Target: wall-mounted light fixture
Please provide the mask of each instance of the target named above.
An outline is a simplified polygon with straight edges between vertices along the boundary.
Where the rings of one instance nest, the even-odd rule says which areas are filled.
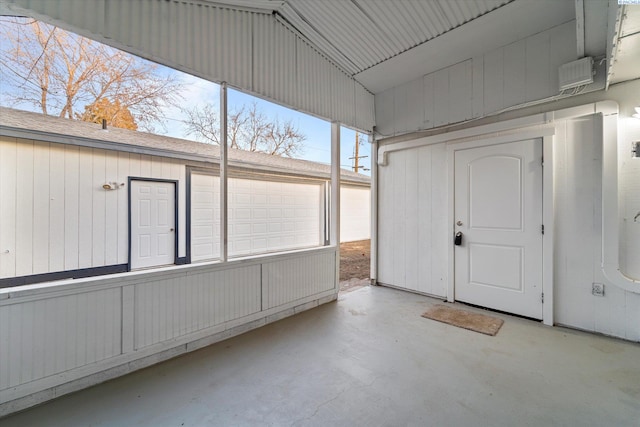
[[[105,190],[117,190],[125,186],[125,184],[123,183],[112,182],[108,182],[104,184],[103,183],[102,188]]]
[[[636,107],[634,107],[636,113],[631,116],[638,119],[640,119],[640,106]]]

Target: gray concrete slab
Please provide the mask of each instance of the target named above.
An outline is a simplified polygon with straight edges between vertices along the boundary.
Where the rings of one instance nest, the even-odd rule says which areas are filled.
[[[429,306],[441,301],[388,288],[365,287],[341,295],[339,300],[223,342],[0,420],[2,427],[23,426],[255,426],[405,426],[640,426],[640,345],[566,329],[546,327],[537,322],[499,314],[506,322],[495,338],[419,317]]]

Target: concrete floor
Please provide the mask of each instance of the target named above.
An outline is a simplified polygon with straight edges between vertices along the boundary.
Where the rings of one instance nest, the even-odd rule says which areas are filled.
[[[438,300],[381,287],[366,287],[342,294],[337,301],[212,346],[0,420],[1,426],[201,426],[206,425],[343,426],[554,426],[640,426],[640,345],[560,328],[550,328],[529,320],[500,315],[506,322],[496,337],[491,337],[421,318],[420,314]]]

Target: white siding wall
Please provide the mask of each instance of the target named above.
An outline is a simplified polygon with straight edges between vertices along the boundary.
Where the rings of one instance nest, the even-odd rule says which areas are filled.
[[[28,288],[0,288],[0,416],[106,380],[198,348],[335,299],[337,295],[336,266],[336,248],[316,249],[222,264],[194,265],[59,282],[54,285],[38,285]]]
[[[608,283],[600,270],[602,241],[601,237],[602,215],[602,149],[600,120],[594,117],[569,121],[559,128],[554,159],[556,176],[555,183],[556,222],[555,269],[555,311],[557,323],[630,339],[640,341],[640,293],[628,292]],[[632,177],[627,169],[621,174],[619,183],[623,200],[635,199],[636,204],[638,196],[631,187],[636,187],[640,178],[639,168]],[[640,252],[632,250],[628,242],[621,247],[621,258],[633,267],[625,273],[640,280],[636,267],[640,262]],[[605,284],[605,298],[595,297],[591,294],[591,287],[594,282]],[[620,140],[619,155],[629,161],[628,143]],[[622,232],[628,238],[634,234]],[[632,225],[626,220],[626,229]]]
[[[432,128],[483,116],[523,103],[546,98],[558,94],[558,66],[576,59],[575,20],[566,23],[484,54],[424,76],[416,80],[387,90],[375,95],[376,120],[377,132],[385,136],[398,135]]]
[[[554,311],[556,323],[633,340],[640,341],[640,294],[622,290],[607,282],[601,272],[601,164],[602,154],[599,123],[591,119],[578,119],[559,126],[555,139],[555,195],[556,205],[554,277],[555,300]],[[447,161],[444,143],[388,153],[388,166],[379,166],[379,241],[378,282],[440,296],[446,296],[447,245],[451,226],[446,212],[447,194]],[[619,188],[625,220],[621,232],[620,262],[622,271],[631,277],[640,278],[640,222],[633,222],[633,217],[640,209],[640,159],[632,159],[629,151],[630,141],[640,139],[640,121],[630,118],[634,106],[640,105],[640,82],[631,82],[604,92],[595,93],[553,104],[559,109],[605,99],[616,99],[620,105],[619,132],[619,154],[622,166],[619,172]],[[592,282],[606,283],[606,297],[596,297],[591,294]],[[536,111],[546,111],[541,107],[535,107]]]
[[[340,238],[341,242],[347,242],[370,239],[371,223],[370,225],[371,211],[371,204],[370,187],[364,187],[348,186],[343,184],[341,187],[340,216]]]
[[[185,169],[183,163],[173,159],[49,143],[0,136],[0,168],[2,172],[0,184],[0,210],[2,216],[0,224],[0,278],[11,277],[128,263],[128,213],[127,178],[131,176],[179,180],[179,256],[185,256]],[[126,183],[120,190],[105,191],[101,186],[106,182]]]
[[[448,277],[447,248],[448,229],[447,210],[447,160],[445,143],[413,149],[389,153],[388,166],[379,167],[378,226],[378,282],[440,297],[445,297]]]

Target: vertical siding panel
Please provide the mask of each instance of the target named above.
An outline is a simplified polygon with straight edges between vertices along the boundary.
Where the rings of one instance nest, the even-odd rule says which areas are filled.
[[[447,164],[447,159],[446,144],[438,144],[431,146],[431,169],[430,167],[432,189],[431,190],[431,228],[431,289],[429,293],[435,295],[444,297],[447,293],[448,249],[449,230],[451,229],[447,215],[448,193]]]
[[[57,144],[51,144],[50,149],[50,172],[49,177],[50,187],[49,232],[49,267],[48,271],[61,271],[65,270],[65,196],[66,190],[65,186],[66,182],[65,177],[65,146]]]
[[[136,348],[142,348],[159,342],[173,339],[260,311],[260,265],[255,265],[241,268],[210,272],[200,272],[189,276],[189,280],[174,278],[160,280],[136,286],[137,293],[135,301],[136,323],[135,330]],[[251,296],[251,304],[243,304],[247,294]],[[148,307],[151,300],[152,307]],[[286,286],[292,286],[287,282]]]
[[[178,201],[179,205],[178,220],[178,237],[179,239],[178,256],[182,257],[186,256],[186,218],[187,214],[186,197],[186,169],[183,163],[179,162],[178,160],[174,160],[173,167],[172,179],[178,179]]]
[[[450,105],[449,76],[448,69],[443,69],[433,73],[434,79],[434,100],[438,100],[434,104],[434,116],[435,120],[434,125],[436,127],[449,123],[450,119]]]
[[[49,229],[50,181],[49,168],[50,164],[49,155],[49,143],[37,142],[34,142],[34,158],[33,165],[34,169],[33,186],[33,266],[32,274],[36,274],[45,273],[49,271]]]
[[[546,97],[554,93],[556,90],[551,90],[550,83],[549,60],[550,40],[548,31],[526,38],[526,72],[525,95],[526,101],[530,101]]]
[[[428,129],[435,127],[435,109],[434,86],[434,78],[433,74],[428,74],[423,77],[423,99],[424,109],[423,128]]]
[[[479,56],[472,59],[472,72],[473,78],[472,83],[473,89],[472,114],[474,118],[480,117],[484,115],[484,56]]]
[[[404,266],[406,278],[405,285],[411,289],[417,290],[420,277],[418,274],[418,264],[420,260],[418,257],[418,241],[416,237],[418,233],[418,215],[419,217],[418,202],[419,195],[418,188],[418,159],[414,150],[410,150],[411,155],[407,157],[405,169],[406,178],[406,182],[404,190],[405,194],[405,259]]]
[[[117,264],[122,264],[127,263],[128,259],[128,182],[130,162],[130,153],[118,152],[118,167],[117,180],[121,183],[125,183],[125,187],[118,191],[117,208]]]
[[[47,376],[52,375],[56,372],[55,367],[57,354],[55,352],[57,335],[61,332],[56,331],[56,326],[53,320],[53,312],[54,314],[53,306],[56,299],[48,299],[43,301],[42,313],[44,322],[42,326],[45,331],[45,348],[49,349],[46,358],[44,358],[44,375]],[[19,317],[14,317],[17,323],[19,321]]]
[[[431,216],[432,204],[431,161],[431,146],[417,148],[416,155],[418,162],[417,196],[418,202],[418,228],[414,238],[418,239],[418,272],[419,282],[417,288],[418,292],[431,293],[431,284],[429,279],[431,276],[431,263],[427,262],[432,256]]]
[[[379,133],[386,136],[390,136],[395,134],[394,97],[395,90],[391,88],[380,93],[375,96],[376,126]]]
[[[64,148],[64,270],[73,270],[79,268],[79,255],[80,251],[79,240],[79,231],[80,224],[79,217],[80,201],[82,198],[79,190],[80,176],[80,150],[77,146],[66,145]]]
[[[93,194],[94,190],[93,179],[93,158],[92,149],[81,147],[79,150],[79,170],[78,193],[79,197],[78,222],[78,236],[79,240],[78,247],[78,252],[79,256],[78,263],[78,268],[87,268],[92,266],[93,236]]]
[[[503,61],[504,48],[499,48],[489,53],[484,56],[484,113],[487,114],[503,109],[505,104],[503,99],[504,89],[503,85],[504,81],[503,74],[504,70]]]
[[[19,321],[22,315],[23,305],[12,305],[8,307],[9,315],[9,330],[7,343],[21,343],[17,345],[8,345],[9,349],[9,356],[8,360],[13,362],[8,373],[8,386],[14,386],[20,383],[21,371],[22,367],[20,363],[22,359],[22,346],[20,345],[22,342],[22,329]]]
[[[76,353],[76,362],[78,366],[82,366],[92,359],[88,352],[88,348],[94,335],[90,335],[87,319],[89,315],[90,309],[88,302],[89,293],[83,293],[76,296],[77,308],[73,315],[73,320],[76,326],[76,331],[78,343],[78,350]]]
[[[526,40],[521,40],[504,47],[504,103],[505,107],[517,105],[525,102],[526,96]]]
[[[152,157],[148,155],[141,155],[140,158],[140,166],[139,173],[138,177],[144,177],[149,178],[153,177],[152,170]]]
[[[16,275],[16,242],[17,220],[17,158],[17,148],[18,142],[15,138],[0,137],[0,278],[5,277],[12,277]]]
[[[378,245],[378,263],[377,280],[383,283],[389,284],[393,284],[394,267],[393,260],[394,242],[392,226],[396,220],[394,216],[393,201],[393,169],[394,165],[392,155],[390,153],[387,166],[378,166],[379,182],[378,193],[378,204],[379,208],[378,223],[379,242],[387,242],[382,245]]]
[[[150,177],[158,179],[163,178],[162,158],[160,157],[155,156],[151,156],[151,172]]]
[[[626,329],[624,337],[629,340],[634,341],[640,341],[640,295],[626,291],[625,312],[625,319]]]
[[[105,238],[104,243],[105,259],[104,261],[105,265],[113,265],[118,263],[118,238],[119,234],[118,223],[118,204],[121,193],[126,193],[126,186],[116,190],[104,191],[105,201]],[[114,151],[106,151],[105,154],[105,177],[107,182],[114,182],[118,185],[124,181],[119,181],[118,170],[118,153]]]
[[[11,319],[10,315],[11,310],[11,306],[0,306],[0,342],[4,344],[0,346],[0,360],[4,361],[0,365],[0,389],[4,390],[10,386],[10,376],[13,369],[13,359],[11,359],[11,346],[6,343],[10,343],[11,329]]]
[[[393,159],[396,163],[393,168],[393,190],[392,188],[394,213],[393,234],[396,239],[393,255],[394,268],[393,285],[404,287],[406,285],[405,276],[406,271],[404,267],[405,265],[406,237],[405,232],[406,222],[406,212],[405,208],[406,204],[405,194],[406,178],[406,161],[408,150],[393,153]]]
[[[549,30],[550,45],[549,56],[549,92],[553,93],[557,93],[559,89],[559,81],[558,68],[563,64],[577,59],[577,49],[575,21],[571,21],[560,26],[555,27]]]
[[[34,194],[33,190],[34,182],[34,146],[32,141],[25,140],[17,145],[16,166],[17,175],[16,194],[17,198],[16,209],[16,243],[15,247],[16,257],[16,276],[21,276],[33,274],[33,214]]]
[[[45,325],[46,319],[44,315],[45,311],[44,309],[45,301],[40,300],[38,301],[34,301],[33,306],[33,322],[34,332],[32,344],[33,346],[33,353],[41,357],[35,358],[33,362],[33,370],[32,368],[33,379],[42,378],[45,374],[45,363],[42,356],[48,354],[47,348],[45,346],[46,339],[45,336]]]
[[[105,265],[105,259],[106,223],[106,190],[102,189],[102,185],[107,181],[106,176],[106,154],[105,150],[93,149],[93,159],[92,196],[93,194],[92,203],[92,267]]]
[[[19,330],[21,343],[20,360],[18,367],[20,383],[29,382],[33,377],[33,372],[34,354],[32,345],[34,336],[34,317],[33,304],[24,304],[20,313],[22,317]]]
[[[473,93],[472,70],[472,64],[471,60],[467,60],[448,68],[449,78],[449,114],[448,123],[460,122],[472,117],[472,103]]]

